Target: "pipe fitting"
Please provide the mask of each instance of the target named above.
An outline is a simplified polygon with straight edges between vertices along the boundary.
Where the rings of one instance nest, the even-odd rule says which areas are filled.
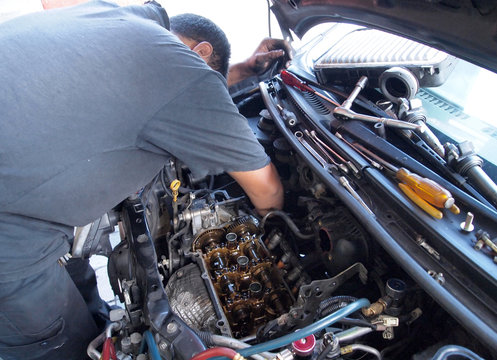
[[[412,72],[405,68],[401,67],[393,67],[386,70],[380,75],[379,80],[380,89],[387,99],[393,102],[398,103],[402,98],[409,99],[413,98],[419,90],[419,84],[418,79],[414,76]]]

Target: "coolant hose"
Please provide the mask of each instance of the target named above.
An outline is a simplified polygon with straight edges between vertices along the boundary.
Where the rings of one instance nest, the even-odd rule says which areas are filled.
[[[447,345],[442,347],[437,351],[432,360],[443,360],[448,359],[452,356],[456,356],[456,358],[463,357],[467,359],[474,360],[482,360],[484,359],[470,350],[464,347],[456,345]]]
[[[267,213],[262,219],[260,223],[259,228],[263,230],[266,222],[269,217],[277,216],[283,219],[293,233],[293,234],[299,238],[304,240],[308,239],[312,239],[316,236],[313,234],[302,234],[296,225],[292,220],[285,212],[278,210],[272,210]]]
[[[201,352],[190,359],[193,360],[205,360],[217,357],[221,357],[230,359],[231,360],[238,354],[235,350],[225,347],[214,347]]]
[[[272,340],[243,349],[239,351],[239,354],[246,357],[263,352],[270,351],[281,347],[306,337],[319,331],[354,312],[360,310],[361,308],[371,305],[368,300],[363,298],[358,300],[335,312],[321,319],[316,322],[296,331],[276,339]]]
[[[227,347],[236,350],[247,348],[252,346],[247,343],[241,341],[230,337],[219,335],[210,334],[210,340],[214,345],[222,347]],[[262,356],[256,355],[251,356],[254,360],[261,359],[273,359],[276,357],[276,353],[264,352],[259,354]]]
[[[149,330],[146,330],[143,334],[143,338],[141,346],[140,353],[143,353],[145,349],[145,342],[148,348],[148,353],[151,360],[161,360],[161,357],[156,343],[154,338],[152,334]]]

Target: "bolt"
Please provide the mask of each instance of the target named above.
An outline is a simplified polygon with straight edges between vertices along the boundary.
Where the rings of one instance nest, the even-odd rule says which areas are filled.
[[[172,322],[168,324],[166,328],[167,333],[172,334],[173,334],[177,331],[178,327],[176,323]]]
[[[473,213],[469,212],[468,211],[465,221],[460,224],[461,230],[468,233],[473,231],[474,229],[473,221],[474,217]]]
[[[491,240],[489,235],[487,232],[480,230],[479,230],[476,235],[476,237],[478,240],[479,241],[483,241],[483,243],[489,247],[496,253],[497,253],[497,244],[493,241]],[[484,245],[480,246],[483,247],[483,246]]]
[[[484,241],[481,239],[479,240],[478,240],[474,246],[475,251],[476,250],[480,250],[482,249],[484,245]]]
[[[444,285],[445,283],[445,278],[443,274],[442,273],[438,273],[435,278],[435,279],[439,284]]]
[[[162,341],[158,344],[160,350],[165,351],[168,349],[168,344],[166,342]]]

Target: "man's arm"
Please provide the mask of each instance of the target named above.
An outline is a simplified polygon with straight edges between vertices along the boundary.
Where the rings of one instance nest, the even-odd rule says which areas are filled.
[[[252,55],[244,61],[230,66],[227,79],[228,86],[231,86],[249,77],[261,74],[268,70],[270,66],[280,59],[283,59],[281,68],[286,68],[290,59],[292,58],[292,49],[286,40],[267,38],[263,39]]]
[[[283,197],[284,191],[276,169],[272,163],[260,169],[251,171],[230,172],[229,174],[233,177],[244,190],[249,197],[252,203],[255,207],[258,213],[263,216],[272,209],[282,209],[283,205]]]

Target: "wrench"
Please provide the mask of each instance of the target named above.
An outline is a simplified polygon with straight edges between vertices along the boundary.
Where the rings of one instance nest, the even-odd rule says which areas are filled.
[[[343,102],[341,106],[335,108],[333,113],[337,118],[344,119],[358,120],[368,122],[377,123],[381,123],[385,125],[402,129],[415,130],[422,134],[426,129],[424,126],[412,123],[406,123],[406,122],[389,118],[370,116],[371,115],[360,114],[350,110],[350,108],[362,89],[367,85],[367,76],[362,76],[347,99]]]

